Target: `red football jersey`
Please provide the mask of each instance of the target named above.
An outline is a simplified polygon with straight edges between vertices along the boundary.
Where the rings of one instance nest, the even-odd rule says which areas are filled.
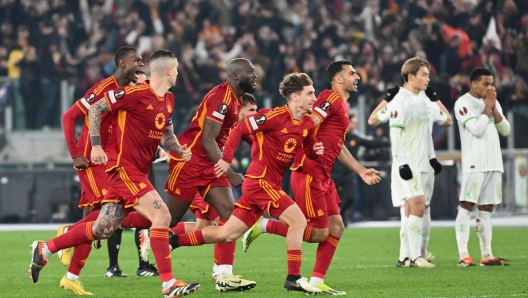
[[[64,121],[64,131],[66,142],[72,158],[82,155],[90,159],[91,147],[88,118],[88,111],[91,106],[104,97],[102,93],[115,89],[119,87],[118,83],[114,76],[110,76],[92,86],[86,93],[84,97],[76,101],[74,105],[67,111],[63,117]],[[102,149],[106,149],[110,137],[111,127],[111,117],[110,113],[104,113],[102,116],[100,131]],[[84,117],[84,124],[78,141],[75,140],[75,121],[82,118]],[[66,122],[66,116],[70,119],[74,121]]]
[[[313,146],[317,142],[313,134],[314,122],[310,115],[306,114],[299,120],[293,119],[290,109],[286,105],[271,110],[267,109],[262,109],[256,114],[249,116],[232,131],[229,137],[224,151],[223,160],[229,163],[232,161],[234,154],[242,136],[251,134],[255,135],[252,146],[251,155],[252,161],[246,172],[246,177],[255,178],[264,178],[270,183],[276,185],[280,185],[285,170],[291,163],[298,149],[303,148],[309,158],[318,158],[313,150]]]
[[[238,121],[238,114],[241,108],[242,104],[241,98],[237,98],[231,86],[225,82],[213,88],[209,93],[207,93],[204,97],[197,111],[190,124],[189,128],[178,137],[180,144],[186,144],[192,151],[192,164],[202,166],[212,166],[212,163],[202,145],[202,137],[203,127],[205,119],[211,120],[221,125],[221,129],[216,139],[218,146],[222,150],[228,137],[230,130],[234,128]],[[181,157],[176,154],[171,152],[170,157],[177,160],[181,160]]]
[[[331,174],[332,168],[341,150],[349,125],[348,107],[340,94],[334,90],[324,90],[318,97],[313,109],[313,113],[319,117],[321,121],[320,125],[315,128],[315,135],[318,141],[323,143],[324,147],[324,154],[315,160],[310,160],[305,157],[302,150],[298,150],[292,170],[302,167],[305,172],[312,176],[322,178],[329,178]]]
[[[121,167],[125,166],[138,168],[142,173],[148,174],[152,161],[154,155],[167,126],[172,124],[171,118],[174,108],[174,96],[169,91],[162,97],[157,96],[154,90],[150,88],[149,81],[147,81],[137,86],[132,86],[121,88],[104,93],[105,99],[111,111],[115,111],[112,118],[112,130],[111,137],[106,152],[108,156],[107,172],[116,167]]]

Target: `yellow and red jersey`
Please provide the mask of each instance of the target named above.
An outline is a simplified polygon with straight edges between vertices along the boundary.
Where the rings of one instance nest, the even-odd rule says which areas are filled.
[[[294,119],[290,110],[287,105],[270,110],[268,109],[262,109],[257,113],[248,117],[231,132],[224,151],[223,160],[230,163],[232,160],[237,147],[243,135],[255,134],[254,140],[252,146],[251,155],[252,161],[246,172],[246,177],[258,179],[259,178],[264,178],[270,183],[276,185],[280,185],[284,173],[286,169],[291,163],[296,153],[299,149],[304,151],[309,158],[318,158],[313,150],[313,146],[316,142],[314,135],[314,122],[310,115],[306,114],[299,120]]]
[[[189,128],[178,137],[180,144],[186,144],[192,151],[192,160],[193,164],[208,167],[213,165],[202,145],[202,136],[205,118],[221,125],[221,129],[215,140],[220,149],[222,150],[227,140],[230,130],[236,126],[238,121],[238,114],[241,108],[242,104],[241,98],[237,98],[231,86],[225,82],[213,88],[209,93],[207,93],[204,97],[197,111],[190,124]],[[175,160],[181,160],[181,157],[172,152],[168,155]]]
[[[303,150],[298,150],[291,170],[296,170],[302,167],[305,172],[313,177],[324,178],[329,178],[334,164],[342,148],[349,125],[349,119],[348,108],[345,101],[337,91],[333,90],[324,90],[318,97],[312,112],[320,118],[321,122],[315,129],[315,136],[319,142],[322,142],[324,146],[324,154],[315,160],[307,159]]]
[[[174,103],[175,99],[172,93],[168,92],[162,97],[158,96],[150,86],[148,80],[139,85],[121,88],[104,93],[105,99],[112,113],[112,131],[110,140],[107,146],[106,152],[108,156],[107,172],[117,167],[129,167],[136,168],[147,175],[154,155],[166,129],[167,125],[172,125],[171,119],[174,108]]]

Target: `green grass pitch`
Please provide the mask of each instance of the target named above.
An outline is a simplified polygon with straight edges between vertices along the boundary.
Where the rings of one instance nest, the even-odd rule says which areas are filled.
[[[485,267],[457,268],[458,259],[454,228],[432,228],[429,250],[436,255],[434,262],[436,268],[425,269],[413,268],[395,268],[399,247],[398,229],[347,229],[343,236],[325,281],[328,286],[347,292],[348,297],[512,297],[528,295],[528,265],[527,261],[528,241],[528,228],[495,228],[493,232],[493,250],[496,255],[510,260],[511,267]],[[248,253],[241,252],[239,240],[235,261],[234,273],[257,282],[257,287],[248,292],[217,293],[211,278],[213,245],[178,249],[172,254],[173,270],[175,276],[188,282],[201,282],[202,288],[191,297],[301,297],[301,293],[285,292],[282,287],[286,274],[286,255],[284,238],[272,235],[263,235],[252,244]],[[54,254],[41,273],[38,284],[30,282],[28,271],[30,261],[29,246],[34,239],[46,240],[54,236],[54,232],[1,232],[0,237],[0,297],[72,297],[72,293],[59,288],[59,282],[66,271]],[[125,230],[119,259],[120,267],[130,277],[123,279],[113,279],[103,278],[108,264],[107,247],[93,251],[80,278],[87,290],[99,297],[161,297],[160,282],[157,277],[136,277],[137,257],[133,243],[133,233]],[[304,244],[302,274],[308,278],[314,265],[316,244]],[[477,237],[473,229],[468,247],[475,261],[479,262],[480,251]]]

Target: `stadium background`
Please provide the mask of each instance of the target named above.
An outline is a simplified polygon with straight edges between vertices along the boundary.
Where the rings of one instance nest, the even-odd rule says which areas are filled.
[[[361,77],[357,93],[350,98],[350,110],[358,116],[358,131],[374,138],[388,137],[387,127],[372,129],[366,125],[366,118],[383,97],[385,89],[401,84],[400,69],[405,60],[416,55],[428,59],[431,64],[431,85],[436,87],[440,98],[451,113],[456,99],[469,90],[469,73],[475,66],[485,66],[492,70],[498,92],[498,99],[512,125],[511,137],[501,139],[504,150],[505,173],[503,186],[504,202],[498,209],[501,214],[526,213],[528,182],[526,172],[528,140],[525,129],[528,123],[528,3],[524,0],[304,0],[244,0],[132,1],[0,0],[0,222],[54,222],[73,221],[81,216],[76,207],[80,188],[61,130],[61,114],[92,85],[115,72],[114,53],[120,46],[129,45],[137,47],[142,54],[148,71],[148,56],[154,49],[163,48],[173,50],[181,61],[177,86],[172,90],[177,100],[173,119],[178,133],[185,129],[202,97],[209,89],[226,79],[225,66],[231,58],[244,57],[254,62],[259,77],[256,95],[259,108],[281,105],[285,102],[278,93],[278,85],[284,74],[296,71],[306,72],[312,77],[317,92],[330,87],[324,69],[331,60],[350,59]],[[433,218],[453,218],[456,214],[459,172],[459,149],[458,124],[446,129],[435,126],[434,139],[439,158],[443,160],[445,170],[437,178],[432,209]],[[363,219],[388,219],[399,216],[399,212],[390,207],[390,172],[387,149],[361,150],[358,158],[369,165],[383,170],[384,182],[371,188],[359,182],[354,209]],[[167,174],[167,165],[155,166],[157,188],[161,191]],[[240,172],[247,165],[248,147],[239,149]]]

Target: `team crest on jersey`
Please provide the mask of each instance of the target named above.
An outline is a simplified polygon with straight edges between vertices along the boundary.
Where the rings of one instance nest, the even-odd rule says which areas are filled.
[[[394,111],[391,111],[390,116],[390,118],[395,119],[398,117],[398,112],[396,110],[392,110]]]
[[[123,89],[120,89],[116,90],[114,94],[115,98],[119,99],[120,98],[124,96],[125,95],[125,91]]]
[[[94,101],[95,97],[95,96],[92,92],[86,99],[86,100],[88,103],[92,103]]]
[[[226,113],[228,108],[226,104],[221,104],[218,109],[218,112],[223,115]]]
[[[264,115],[258,115],[255,119],[255,120],[258,125],[262,125],[264,122],[265,124],[266,118]]]
[[[467,109],[466,107],[462,107],[461,109],[460,107],[459,113],[461,116],[465,116],[467,113]]]
[[[440,113],[441,117],[443,114],[443,112],[441,110]]]
[[[285,142],[284,147],[284,151],[288,152],[286,153],[291,153],[295,148],[297,144],[297,140],[296,142],[295,138],[290,138]]]
[[[381,112],[383,114],[385,114],[387,111],[387,107],[384,107]]]
[[[325,102],[320,105],[320,106],[323,111],[326,111],[330,109],[330,104],[329,102]]]

